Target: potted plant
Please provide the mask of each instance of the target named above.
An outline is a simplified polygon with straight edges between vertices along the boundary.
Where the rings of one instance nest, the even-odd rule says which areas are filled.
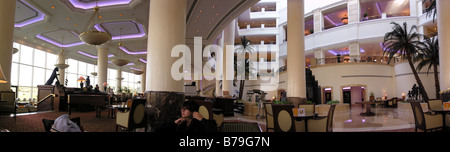
[[[341,102],[337,100],[335,100],[327,102],[327,104],[331,105],[335,104],[339,104]]]
[[[363,16],[364,18],[363,19],[364,21],[368,20],[368,13],[366,11]]]

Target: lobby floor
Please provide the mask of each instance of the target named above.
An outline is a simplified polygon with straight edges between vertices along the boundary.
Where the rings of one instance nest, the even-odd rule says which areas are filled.
[[[372,112],[376,114],[375,116],[361,116],[360,113],[366,111],[359,105],[352,105],[350,112],[336,112],[333,121],[333,132],[379,132],[396,130],[400,130],[404,129],[408,131],[415,127],[413,113],[410,111],[403,110],[395,108],[372,108]],[[228,121],[236,120],[250,122],[256,122],[261,125],[265,127],[266,123],[266,119],[256,119],[255,117],[245,116],[240,114],[236,114],[235,117],[227,117],[223,120]],[[265,131],[265,129],[262,130]]]
[[[414,131],[414,120],[412,111],[390,108],[373,108],[372,111],[377,114],[374,116],[361,116],[360,113],[366,111],[359,105],[353,105],[350,112],[335,112],[333,123],[333,132],[392,132],[390,131],[398,132],[410,132]],[[30,113],[22,114],[18,114],[16,121],[8,116],[0,116],[0,129],[7,129],[13,132],[42,132],[43,130],[42,119],[54,119],[67,112],[53,112],[48,112]],[[82,117],[82,125],[86,131],[93,132],[115,132],[115,119],[108,118],[106,117],[107,111],[103,111],[101,120],[95,119],[95,112],[74,112],[73,117]],[[255,117],[245,116],[236,112],[234,117],[225,117],[223,121],[235,121],[256,122],[261,126],[262,131],[266,131],[266,119],[256,119]],[[143,129],[137,131],[142,133]]]

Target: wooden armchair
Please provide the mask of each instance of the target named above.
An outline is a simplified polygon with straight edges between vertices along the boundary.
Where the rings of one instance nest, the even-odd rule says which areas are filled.
[[[429,100],[428,103],[428,107],[430,111],[436,109],[438,110],[443,109],[443,104],[442,100]]]
[[[146,99],[134,99],[131,104],[131,109],[125,112],[117,112],[116,123],[116,133],[118,130],[119,126],[122,127],[127,128],[128,131],[134,130],[138,128],[145,128],[145,133],[147,130],[147,120],[145,110]]]
[[[331,105],[328,114],[328,116],[324,117],[318,117],[314,119],[308,120],[308,131],[311,132],[332,132],[333,121],[334,113],[336,106],[337,105]]]
[[[440,128],[443,128],[443,116],[439,114],[435,115],[434,115],[430,113],[424,113],[420,104],[420,102],[410,102],[414,116],[415,120],[415,130],[417,133],[417,129],[423,130],[424,132],[429,131],[436,130]]]
[[[294,122],[292,109],[294,108],[294,105],[287,105],[273,104],[272,106],[274,122],[274,131],[277,132],[295,132],[295,124]]]
[[[304,108],[306,113],[315,113],[315,105],[313,104],[299,104],[298,107],[300,108]]]
[[[272,103],[264,103],[265,114],[266,120],[266,132],[270,131],[269,130],[269,129],[274,130],[274,120],[272,107]]]

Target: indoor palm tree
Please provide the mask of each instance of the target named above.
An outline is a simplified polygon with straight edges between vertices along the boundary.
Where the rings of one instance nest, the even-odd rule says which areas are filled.
[[[241,38],[241,42],[237,47],[235,51],[237,55],[244,55],[245,74],[245,78],[241,79],[240,78],[239,93],[239,100],[242,100],[244,89],[245,83],[245,79],[249,77],[249,73],[251,68],[250,66],[251,66],[249,59],[248,57],[247,59],[247,53],[250,54],[254,52],[254,47],[255,46],[251,45],[251,41],[244,36],[242,37]],[[238,76],[236,71],[238,71],[237,56],[235,56],[235,62],[234,64],[235,74],[236,79]],[[241,75],[240,77],[242,77]]]
[[[439,59],[439,47],[438,38],[436,37],[431,38],[427,37],[424,37],[424,42],[420,47],[419,51],[420,50],[421,52],[417,54],[416,55],[414,60],[419,63],[417,66],[417,71],[420,71],[423,67],[428,65],[427,73],[427,75],[432,67],[434,71],[435,84],[436,94],[436,98],[439,99],[440,97],[440,93],[439,95],[440,90],[439,77],[438,73]]]
[[[413,25],[410,30],[408,30],[407,23],[403,23],[403,26],[395,22],[391,22],[394,26],[393,31],[386,33],[384,38],[383,45],[383,51],[384,49],[383,55],[389,55],[388,61],[388,65],[390,62],[397,53],[403,58],[406,58],[408,61],[411,69],[413,73],[418,85],[424,101],[428,102],[429,98],[421,80],[413,63],[413,57],[417,52],[418,47],[423,43],[420,40],[421,34],[417,33],[417,26]]]
[[[437,13],[436,0],[423,0],[423,3],[424,5],[428,3],[425,2],[429,2],[430,5],[429,6],[425,8],[425,10],[427,17],[431,17],[429,16],[433,15],[433,21],[434,23]]]

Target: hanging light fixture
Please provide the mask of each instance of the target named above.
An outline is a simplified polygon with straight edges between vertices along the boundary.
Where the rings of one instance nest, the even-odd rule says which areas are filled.
[[[63,57],[64,57],[64,51],[63,47],[64,43],[64,37],[61,38],[60,55],[59,53],[58,58],[56,62],[58,63],[54,64],[54,66],[59,68],[60,69],[65,69],[69,67],[69,65],[67,64],[65,64],[65,58],[60,58]]]
[[[141,75],[145,72],[141,69],[140,70],[140,65],[139,58],[135,59],[137,60],[136,65],[136,67],[132,70],[132,74],[133,73],[137,75]]]
[[[95,77],[95,75],[96,77],[98,73],[96,72],[95,71],[96,67],[97,63],[97,61],[95,61],[94,69],[92,70],[95,72],[91,72],[90,74]]]
[[[348,24],[348,18],[346,14],[341,20],[342,23],[347,24]]]
[[[121,67],[127,65],[129,63],[131,62],[125,59],[120,59],[121,54],[121,50],[120,48],[123,47],[123,43],[122,45],[121,41],[122,29],[124,28],[120,28],[120,33],[118,47],[119,49],[118,50],[117,58],[110,61],[117,66]]]
[[[95,25],[103,23],[102,17],[99,12],[100,8],[98,6],[96,1],[96,7],[94,8],[94,12],[87,24],[83,30],[82,34],[79,35],[80,40],[89,45],[95,45],[93,46],[100,45],[106,43],[112,39],[112,37],[109,33],[102,31],[100,31],[96,30]]]

